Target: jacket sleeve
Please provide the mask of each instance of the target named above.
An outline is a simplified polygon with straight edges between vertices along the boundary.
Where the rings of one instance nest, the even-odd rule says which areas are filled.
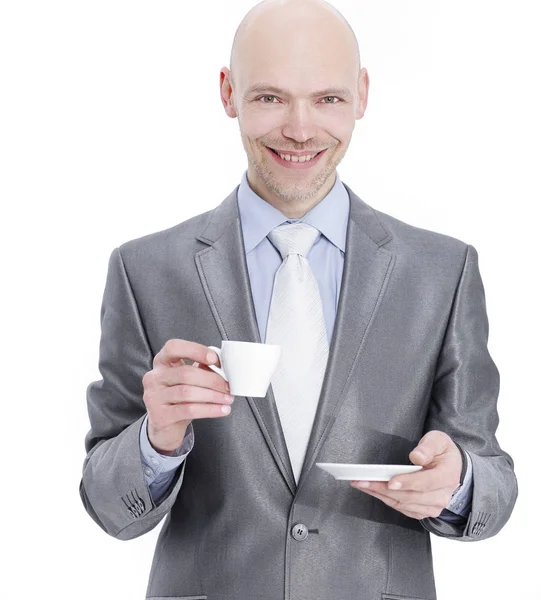
[[[470,515],[462,526],[438,518],[425,518],[420,521],[424,528],[438,536],[467,541],[487,539],[498,533],[509,519],[518,495],[518,488],[512,457],[500,448],[495,433],[499,423],[497,400],[499,392],[499,373],[487,349],[489,327],[486,309],[484,289],[478,266],[478,254],[473,246],[467,246],[465,260],[453,303],[435,374],[431,404],[423,432],[434,430],[444,431],[469,454],[472,462],[473,490]]]
[[[99,353],[99,369],[103,379],[90,383],[86,390],[87,407],[91,427],[85,438],[86,457],[84,461],[79,491],[84,507],[93,520],[109,535],[122,540],[133,539],[153,529],[167,513],[175,501],[183,480],[186,461],[179,467],[166,494],[157,503],[153,500],[144,474],[140,446],[140,435],[147,409],[143,401],[143,375],[153,368],[153,356],[123,261],[120,248],[114,249],[110,256],[101,310],[101,335]]]
[[[147,413],[142,424],[140,434],[140,449],[145,479],[150,491],[152,498],[155,502],[159,502],[168,490],[176,472],[181,466],[194,445],[194,435],[192,422],[188,425],[185,436],[181,444],[175,451],[173,455],[163,455],[154,449],[149,441],[147,427],[148,415]]]
[[[468,453],[463,450],[460,445],[457,445],[463,454],[462,459],[466,464],[464,479],[459,489],[454,492],[446,508],[439,516],[447,521],[466,523],[458,518],[467,519],[471,509],[471,499],[473,488],[472,472],[471,459]],[[464,472],[464,463],[463,470]]]

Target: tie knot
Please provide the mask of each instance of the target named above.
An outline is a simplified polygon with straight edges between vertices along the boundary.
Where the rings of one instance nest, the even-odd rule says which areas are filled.
[[[306,257],[309,251],[317,239],[321,234],[318,229],[304,222],[299,222],[281,225],[273,229],[267,236],[273,244],[279,251],[283,260],[291,253],[299,254]]]

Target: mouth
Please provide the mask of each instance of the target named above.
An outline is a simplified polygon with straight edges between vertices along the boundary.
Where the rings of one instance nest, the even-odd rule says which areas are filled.
[[[302,169],[300,170],[308,169],[315,165],[319,160],[321,156],[325,153],[327,149],[325,149],[317,153],[307,155],[301,157],[288,155],[285,153],[281,156],[287,156],[287,158],[283,158],[273,149],[269,147],[266,147],[269,152],[277,163],[287,168],[294,169]],[[310,157],[308,161],[306,157]],[[300,157],[303,160],[299,160]]]

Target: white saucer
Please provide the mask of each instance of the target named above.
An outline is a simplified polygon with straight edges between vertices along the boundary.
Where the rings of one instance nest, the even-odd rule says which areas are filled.
[[[388,481],[396,475],[415,472],[421,470],[422,466],[410,465],[412,466],[402,465],[367,464],[330,463],[316,463],[317,466],[333,475],[336,480],[384,481]]]

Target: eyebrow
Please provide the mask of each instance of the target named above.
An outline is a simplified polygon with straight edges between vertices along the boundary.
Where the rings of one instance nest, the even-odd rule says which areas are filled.
[[[280,95],[290,95],[288,91],[274,86],[263,83],[256,83],[248,88],[246,94],[249,95],[256,93],[272,92],[272,93]],[[314,92],[309,96],[314,97],[319,97],[335,95],[350,99],[351,99],[351,92],[348,88],[340,87],[335,88],[329,88]]]

